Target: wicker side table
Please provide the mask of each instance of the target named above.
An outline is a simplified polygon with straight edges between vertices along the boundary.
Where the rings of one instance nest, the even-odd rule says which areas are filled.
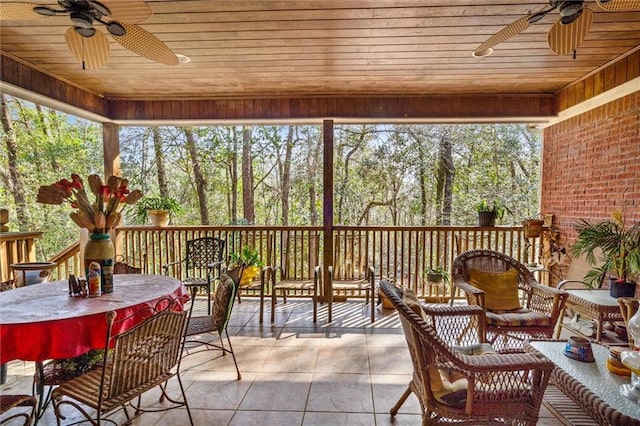
[[[609,352],[608,348],[598,344],[592,343],[592,348],[596,361],[592,363],[578,361],[567,357],[563,353],[567,341],[532,341],[525,343],[524,348],[526,352],[546,357],[556,365],[550,379],[562,392],[579,406],[600,425],[615,425],[640,426],[640,404],[629,400],[620,394],[619,389],[620,385],[630,382],[628,378],[615,375],[607,370],[606,363]]]
[[[602,337],[603,324],[608,321],[623,321],[622,315],[616,298],[610,296],[609,290],[604,290],[598,289],[594,290],[584,289],[567,289],[565,290],[569,295],[565,305],[565,309],[571,309],[575,312],[580,313],[581,317],[591,319],[596,322],[597,328],[595,337],[588,336],[562,322],[564,315],[561,315],[556,332],[556,338],[559,337],[562,327],[567,328],[570,332],[581,335],[586,338],[600,342]]]

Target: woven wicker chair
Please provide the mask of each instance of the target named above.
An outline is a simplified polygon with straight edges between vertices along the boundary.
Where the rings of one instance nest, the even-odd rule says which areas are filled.
[[[185,286],[205,289],[207,294],[207,313],[211,314],[212,282],[219,277],[221,268],[224,263],[223,259],[226,242],[221,239],[213,237],[204,237],[187,241],[185,257],[178,261],[169,263],[163,266],[164,274],[169,275],[169,269],[173,268],[175,277],[175,268],[180,265],[184,268],[186,276],[182,281]],[[218,276],[213,276],[216,271]]]
[[[222,350],[222,355],[231,354],[237,371],[237,379],[241,380],[241,375],[229,336],[227,327],[234,304],[239,282],[245,265],[223,272],[214,297],[212,313],[206,316],[195,316],[191,317],[186,333],[186,341],[185,348],[187,355],[195,352],[189,352],[190,347],[204,345],[206,349]],[[214,333],[218,335],[221,344],[217,344],[202,339],[202,334]],[[228,349],[224,344],[222,334],[225,333],[228,344]]]
[[[443,423],[468,424],[476,425],[489,424],[535,425],[538,419],[540,406],[553,366],[550,361],[532,355],[521,353],[498,354],[487,350],[486,345],[481,345],[484,339],[483,321],[484,313],[481,308],[474,306],[445,306],[429,307],[421,306],[417,300],[411,307],[401,299],[402,291],[382,280],[380,288],[399,313],[413,366],[413,376],[408,388],[390,412],[393,417],[409,395],[415,392],[422,409],[423,425]],[[462,381],[455,400],[447,399],[448,403],[443,402],[442,397],[438,398],[433,378],[434,374],[439,376],[444,371]],[[478,352],[485,354],[472,355]]]
[[[0,394],[0,416],[15,408],[22,407],[30,407],[29,411],[19,410],[15,410],[9,415],[0,419],[0,424],[5,424],[17,418],[24,418],[24,425],[27,426],[32,424],[34,417],[37,401],[33,395]]]
[[[52,391],[52,399],[58,424],[66,418],[63,413],[65,406],[75,407],[91,424],[98,425],[115,411],[122,409],[129,420],[147,412],[163,411],[182,407],[186,408],[190,425],[193,422],[180,376],[180,362],[185,340],[185,333],[191,310],[183,310],[184,300],[180,299],[171,300],[166,299],[160,302],[155,309],[148,308],[141,310],[130,316],[116,321],[116,312],[111,311],[106,314],[107,326],[106,330],[105,353],[107,353],[101,366],[63,383]],[[145,407],[141,406],[142,393],[158,386],[161,392],[160,401],[167,400],[171,405]],[[166,382],[176,376],[181,394],[181,400],[172,399],[167,393]],[[114,337],[113,332],[119,329],[121,324],[133,322],[138,325]],[[128,407],[134,408],[134,417],[128,411]],[[94,411],[95,418],[89,413]]]
[[[537,283],[532,273],[522,264],[515,259],[497,251],[485,250],[472,250],[463,253],[455,258],[453,264],[453,285],[463,291],[469,305],[478,305],[485,310],[487,317],[487,333],[489,341],[496,350],[504,351],[513,350],[522,351],[524,340],[528,338],[552,338],[554,329],[563,310],[568,294],[563,291]],[[485,292],[470,284],[470,273],[473,269],[487,273],[501,273],[511,270],[517,270],[517,284],[522,304],[521,309],[506,312],[502,311],[491,311],[486,308]]]

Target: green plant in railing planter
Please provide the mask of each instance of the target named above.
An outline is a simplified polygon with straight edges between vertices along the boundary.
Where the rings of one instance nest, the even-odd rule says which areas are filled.
[[[495,219],[497,218],[501,220],[506,213],[512,214],[511,210],[499,199],[495,199],[490,202],[484,199],[476,205],[475,208],[478,213],[479,221],[479,226],[495,226]]]
[[[443,283],[448,285],[450,282],[450,273],[441,266],[436,267],[438,268],[432,269],[428,269],[425,273],[427,281],[435,283]]]
[[[261,261],[259,252],[255,249],[248,246],[244,246],[239,253],[231,253],[229,256],[229,267],[230,269],[244,264],[245,266],[240,282],[240,286],[245,286],[250,284],[259,273],[261,268],[265,264]]]
[[[162,226],[167,224],[170,218],[183,213],[183,209],[175,199],[170,197],[150,196],[144,196],[136,205],[136,218],[139,223],[143,224],[147,223],[148,218],[152,218],[153,225]],[[153,222],[156,216],[159,216],[159,222]]]

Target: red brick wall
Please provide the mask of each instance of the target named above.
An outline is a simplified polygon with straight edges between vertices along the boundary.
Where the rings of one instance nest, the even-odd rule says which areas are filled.
[[[568,234],[568,246],[575,240],[574,224],[581,218],[591,221],[607,218],[613,210],[623,210],[628,223],[640,222],[640,95],[639,91],[545,129],[542,168],[541,210],[546,214],[554,214],[557,226]]]

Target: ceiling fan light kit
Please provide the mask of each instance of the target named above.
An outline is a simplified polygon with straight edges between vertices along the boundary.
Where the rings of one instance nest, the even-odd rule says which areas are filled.
[[[586,0],[563,1],[555,0],[548,0],[549,8],[521,18],[503,28],[484,42],[472,53],[472,57],[484,57],[490,55],[494,51],[493,47],[508,40],[524,31],[532,25],[540,21],[551,12],[557,9],[560,16],[549,31],[547,38],[550,49],[558,55],[569,55],[573,54],[575,59],[577,49],[585,38],[590,29],[593,19],[593,11],[584,5]],[[640,11],[640,0],[596,0],[596,4],[603,10],[616,12],[629,11]]]
[[[65,41],[72,55],[83,64],[83,68],[98,69],[105,65],[109,57],[109,43],[103,32],[97,30],[94,24],[97,22],[103,25],[116,42],[132,52],[152,61],[168,65],[178,65],[178,58],[165,43],[136,24],[143,22],[151,16],[152,10],[144,0],[105,0],[101,2],[89,0],[58,0],[57,4],[60,9],[26,2],[0,2],[0,17],[4,20],[29,20],[67,14],[73,26],[65,32]]]

